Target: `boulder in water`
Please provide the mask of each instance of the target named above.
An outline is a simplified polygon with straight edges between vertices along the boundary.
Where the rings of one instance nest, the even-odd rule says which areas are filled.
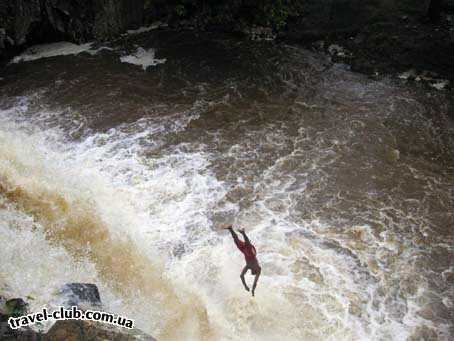
[[[94,307],[98,307],[101,306],[101,301],[99,291],[95,284],[87,283],[68,283],[63,286],[58,294],[64,297],[63,305],[67,307],[76,306],[83,309],[86,305]]]
[[[65,321],[57,321],[46,334],[42,338],[43,341],[55,341],[78,340],[127,340],[125,341],[133,340],[153,341],[157,340],[137,329],[130,330],[110,325],[92,321],[67,320]]]
[[[1,313],[9,317],[17,317],[28,314],[27,313],[28,305],[22,298],[15,298],[5,301],[1,308],[0,313]]]
[[[28,304],[21,298],[14,298],[8,300],[0,296],[0,340],[8,341],[27,340],[38,340],[38,333],[35,332],[28,327],[23,328],[19,329],[11,329],[7,322],[10,317],[17,317],[25,315],[28,313]]]

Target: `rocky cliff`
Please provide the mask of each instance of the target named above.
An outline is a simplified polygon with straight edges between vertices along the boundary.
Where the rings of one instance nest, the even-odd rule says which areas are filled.
[[[105,40],[119,34],[128,28],[138,27],[143,21],[144,0],[8,0],[0,3],[0,56],[17,51],[26,45],[30,44],[63,40],[67,40],[79,43],[92,39]]]
[[[400,13],[414,14],[427,12],[430,0],[417,1],[405,0],[397,2],[386,0],[301,0],[297,1],[247,0],[223,0],[219,1],[193,0],[69,0],[7,0],[0,3],[0,55],[7,50],[17,50],[26,45],[44,42],[51,42],[63,39],[78,43],[93,39],[104,40],[109,39],[130,28],[141,25],[144,21],[161,20],[177,24],[190,22],[191,26],[201,29],[211,28],[236,29],[240,26],[254,25],[271,27],[277,30],[287,31],[289,35],[299,38],[327,32],[347,30],[351,31],[384,16],[390,16]],[[443,0],[447,3],[453,3],[453,0]]]
[[[45,333],[29,327],[23,327],[16,329],[11,329],[8,323],[9,318],[17,318],[32,313],[29,309],[29,304],[21,298],[6,298],[2,292],[0,292],[0,340],[9,341],[33,341],[37,340],[48,341],[85,340],[125,340],[156,341],[156,339],[136,328],[128,329],[112,323],[104,323],[91,320],[72,319],[68,320],[59,320],[55,321],[51,328]],[[95,311],[103,310],[103,308],[98,288],[95,284],[87,283],[67,283],[55,294],[62,299],[62,304],[66,309],[70,309],[75,306],[84,311],[91,309]]]
[[[0,64],[29,45],[64,40],[80,43],[90,40],[110,40],[128,29],[158,21],[168,24],[171,29],[186,29],[242,32],[253,37],[261,37],[265,40],[279,39],[313,48],[313,43],[323,43],[328,50],[331,45],[346,47],[348,51],[336,54],[344,56],[338,61],[353,65],[353,70],[373,74],[386,74],[390,72],[402,72],[412,68],[436,73],[438,77],[454,79],[454,67],[452,61],[452,54],[454,50],[454,0],[393,1],[387,0],[300,0],[296,1],[274,0],[222,0],[218,1],[194,0],[8,0],[0,3]],[[441,17],[439,11],[445,11]]]

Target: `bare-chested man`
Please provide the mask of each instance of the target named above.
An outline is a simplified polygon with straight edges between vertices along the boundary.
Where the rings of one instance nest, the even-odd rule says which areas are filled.
[[[226,227],[230,232],[237,247],[243,253],[245,257],[246,265],[243,269],[240,276],[242,282],[246,290],[249,291],[249,287],[247,285],[245,281],[244,276],[250,268],[251,272],[255,277],[253,284],[252,291],[252,296],[254,296],[255,291],[259,277],[261,272],[261,268],[256,257],[256,250],[245,233],[244,229],[238,231],[243,235],[244,242],[240,240],[230,224],[229,226]]]

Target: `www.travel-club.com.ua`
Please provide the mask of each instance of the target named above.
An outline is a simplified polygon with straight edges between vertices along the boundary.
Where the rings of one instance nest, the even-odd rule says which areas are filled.
[[[83,311],[74,306],[69,309],[65,309],[64,307],[59,307],[51,312],[48,312],[46,308],[44,308],[39,312],[17,317],[10,317],[7,322],[12,329],[16,329],[32,325],[38,322],[44,322],[50,319],[59,320],[84,320],[97,321],[123,327],[130,329],[134,328],[134,320],[126,318],[122,316],[100,311],[87,310]]]

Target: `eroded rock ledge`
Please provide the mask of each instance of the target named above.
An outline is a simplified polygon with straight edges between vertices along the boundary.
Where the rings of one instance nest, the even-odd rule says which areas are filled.
[[[78,43],[85,42],[92,39],[105,40],[115,36],[129,28],[137,28],[143,22],[144,0],[11,0],[1,2],[0,7],[0,57],[17,53],[25,44],[67,40]]]
[[[95,321],[69,320],[62,320],[56,321],[46,333],[39,332],[27,327],[16,329],[11,329],[8,324],[9,317],[18,317],[30,313],[27,302],[20,298],[13,298],[7,299],[0,294],[0,340],[11,341],[15,340],[24,341],[38,341],[97,340],[122,340],[131,341],[135,340],[152,341],[156,341],[153,337],[136,328],[130,329]],[[61,299],[63,305],[67,308],[71,306],[76,306],[83,310],[89,309],[102,310],[102,304],[99,292],[96,285],[88,283],[68,283],[62,287],[57,294]]]

